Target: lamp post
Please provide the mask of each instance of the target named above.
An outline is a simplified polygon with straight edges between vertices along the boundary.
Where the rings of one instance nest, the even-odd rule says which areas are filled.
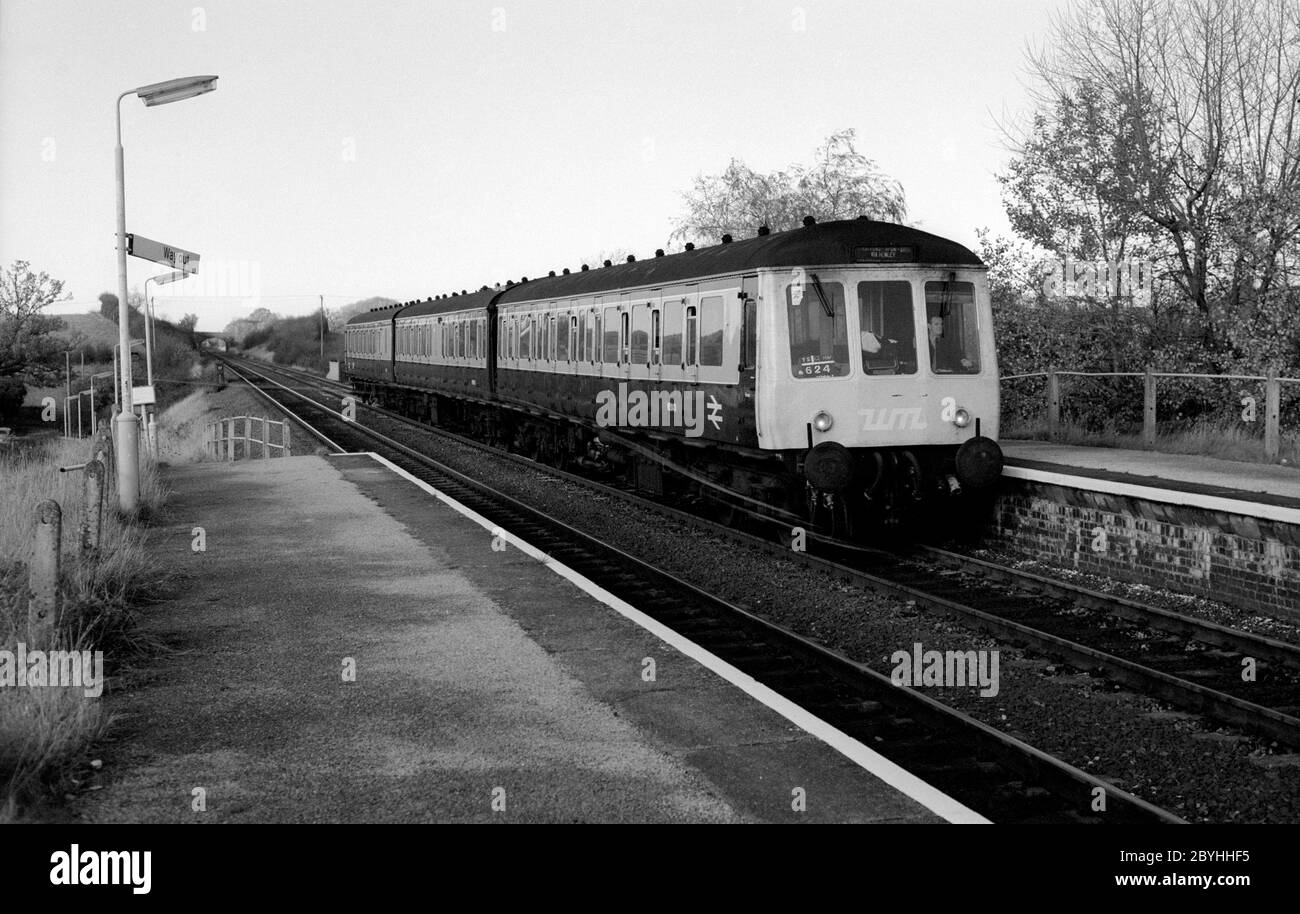
[[[125,207],[124,169],[121,123],[121,99],[134,93],[149,107],[180,101],[215,90],[215,75],[180,78],[136,88],[119,94],[115,103],[116,125],[115,167],[116,179],[117,257],[119,300],[119,348],[126,354],[130,350]],[[132,513],[137,509],[139,493],[139,431],[131,397],[131,359],[125,354],[120,366],[122,409],[116,418],[116,468],[120,511]]]
[[[144,285],[144,292],[146,311],[146,331],[145,335],[146,347],[147,381],[150,388],[154,385],[152,356],[154,335],[153,324],[153,307],[149,296],[148,283],[154,282],[160,285],[177,281],[185,278],[189,275],[183,271],[173,271],[173,272],[147,278]]]

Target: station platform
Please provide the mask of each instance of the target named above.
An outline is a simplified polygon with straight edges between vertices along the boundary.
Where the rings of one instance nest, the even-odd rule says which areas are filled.
[[[1054,444],[1045,441],[999,440],[1005,459],[1004,476],[1038,482],[1071,485],[1105,493],[1131,496],[1300,525],[1300,468],[1232,461],[1209,457],[1138,450]]]
[[[167,522],[153,531],[149,547],[179,580],[173,600],[148,608],[144,631],[170,648],[110,687],[105,710],[117,718],[95,785],[68,806],[75,820],[102,822],[969,822],[974,814],[930,788],[866,761],[857,749],[828,741],[700,659],[679,649],[511,541],[505,550],[492,549],[492,530],[370,454],[170,467]],[[654,682],[643,680],[644,658],[657,661]],[[799,787],[807,808],[795,810]]]

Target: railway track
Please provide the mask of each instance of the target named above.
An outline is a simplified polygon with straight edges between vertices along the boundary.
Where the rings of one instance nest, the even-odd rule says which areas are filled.
[[[1300,646],[1219,625],[1190,615],[1151,606],[931,546],[918,546],[908,555],[852,545],[809,533],[807,553],[793,553],[788,547],[790,526],[750,513],[748,527],[763,530],[760,536],[702,518],[698,513],[667,507],[627,490],[506,453],[464,436],[415,422],[387,409],[364,407],[378,415],[618,497],[641,508],[709,527],[712,532],[806,565],[852,584],[936,610],[1004,641],[1018,645],[1228,725],[1300,748]],[[351,393],[345,385],[277,365],[273,370],[306,385],[343,397]],[[1248,661],[1253,664],[1253,679],[1242,678]]]
[[[886,676],[627,554],[476,480],[378,431],[348,420],[325,403],[248,366],[227,362],[230,370],[298,421],[332,450],[372,450],[558,560],[599,585],[990,820],[1000,822],[1180,823],[1176,816],[914,690],[896,687]],[[301,384],[320,385],[297,374],[267,367],[267,371]],[[1104,810],[1097,810],[1098,795],[1106,795]]]

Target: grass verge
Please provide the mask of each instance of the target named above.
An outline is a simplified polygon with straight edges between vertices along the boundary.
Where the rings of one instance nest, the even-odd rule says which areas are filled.
[[[90,441],[57,439],[18,453],[0,453],[0,651],[15,667],[19,644],[28,645],[28,574],[37,506],[47,499],[59,502],[62,512],[61,616],[52,650],[102,652],[107,673],[118,670],[146,648],[134,629],[138,607],[161,592],[163,571],[144,549],[144,523],[161,509],[167,494],[155,468],[146,464],[141,473],[141,509],[136,519],[120,518],[114,508],[111,482],[106,498],[101,546],[97,561],[79,557],[77,532],[83,517],[82,472],[59,473],[59,467],[84,463],[90,456]],[[0,821],[24,819],[76,786],[76,773],[90,761],[88,754],[110,724],[99,697],[86,697],[83,687],[22,687],[5,685],[9,678],[0,676]]]

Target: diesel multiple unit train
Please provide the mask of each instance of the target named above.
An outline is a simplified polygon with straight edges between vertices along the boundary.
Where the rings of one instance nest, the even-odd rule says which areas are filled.
[[[822,223],[807,218],[803,227],[699,248],[590,268],[379,309],[353,316],[345,331],[345,369],[359,398],[557,466],[621,473],[636,487],[660,495],[708,490],[738,505],[850,535],[879,529],[936,508],[949,513],[989,492],[1001,473],[1002,457],[997,445],[999,388],[986,269],[977,256],[959,244],[912,228],[865,219]]]

